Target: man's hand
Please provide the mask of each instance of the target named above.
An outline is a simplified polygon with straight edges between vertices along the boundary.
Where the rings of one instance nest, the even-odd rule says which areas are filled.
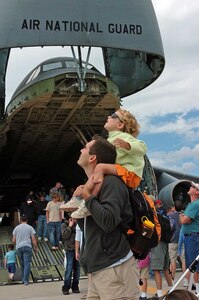
[[[84,198],[86,200],[88,198],[92,195],[92,191],[94,187],[95,183],[93,181],[93,174],[88,180],[84,186],[82,190],[82,196],[81,194],[82,198]]]
[[[76,225],[76,220],[73,218],[69,218],[69,227],[72,227],[75,223]]]
[[[82,185],[78,186],[75,190],[73,194],[73,196],[81,196],[82,194],[82,190],[84,186],[85,185]]]
[[[113,143],[113,145],[117,148],[123,148],[127,150],[130,150],[131,149],[131,145],[127,142],[122,139],[118,138],[116,138]]]

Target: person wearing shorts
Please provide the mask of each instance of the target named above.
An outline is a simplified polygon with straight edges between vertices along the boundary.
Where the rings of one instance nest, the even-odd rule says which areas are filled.
[[[159,297],[163,296],[162,283],[162,277],[161,273],[162,271],[164,275],[168,285],[169,289],[172,287],[172,279],[170,274],[169,273],[169,259],[168,244],[162,241],[160,241],[156,247],[151,249],[151,261],[150,265],[152,270],[154,271],[154,275],[157,289],[157,296]]]

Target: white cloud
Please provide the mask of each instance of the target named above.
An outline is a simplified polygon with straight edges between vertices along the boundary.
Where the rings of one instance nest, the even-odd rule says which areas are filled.
[[[164,168],[171,169],[176,171],[183,172],[190,174],[195,171],[198,170],[199,166],[198,156],[199,150],[199,143],[192,148],[190,147],[185,147],[185,146],[180,149],[176,151],[168,151],[170,152],[163,151],[153,152],[148,154],[150,161],[153,166],[156,166]]]

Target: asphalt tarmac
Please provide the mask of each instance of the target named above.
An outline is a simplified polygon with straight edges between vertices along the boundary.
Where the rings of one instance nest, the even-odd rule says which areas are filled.
[[[72,293],[72,291],[70,295],[63,295],[61,290],[62,284],[63,286],[63,281],[56,281],[37,283],[31,283],[26,286],[22,284],[13,284],[0,287],[0,300],[20,300],[24,299],[35,300],[60,300],[64,299],[73,300],[77,300],[82,298],[82,296],[86,295],[87,289],[87,279],[81,279],[79,286],[80,290],[80,294],[76,294]],[[156,293],[155,283],[154,279],[148,279],[148,297],[150,297]],[[167,290],[167,285],[165,280],[163,277],[163,289],[165,293]],[[182,276],[182,272],[177,272],[176,281]],[[177,288],[183,288],[183,279]]]

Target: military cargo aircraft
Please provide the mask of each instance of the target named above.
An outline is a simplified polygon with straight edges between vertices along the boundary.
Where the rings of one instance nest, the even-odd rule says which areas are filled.
[[[84,180],[84,173],[75,165],[81,146],[96,133],[103,133],[103,125],[107,117],[121,105],[124,97],[140,91],[155,81],[163,71],[165,63],[164,54],[161,38],[154,10],[151,1],[141,0],[137,1],[91,0],[84,1],[76,0],[76,8],[74,12],[74,2],[70,0],[48,1],[49,10],[46,10],[45,3],[40,1],[28,2],[24,0],[19,3],[15,0],[3,0],[0,13],[0,165],[1,170],[0,179],[0,211],[6,211],[19,205],[24,198],[24,193],[33,188],[39,189],[44,186],[51,186],[59,177],[67,187],[75,186]],[[16,90],[6,109],[5,106],[5,80],[10,51],[13,47],[48,46],[52,45],[63,46],[71,46],[73,57],[58,57],[42,62],[29,73]],[[160,190],[172,180],[161,181],[162,172],[152,168],[147,157],[141,187],[157,197]],[[104,62],[105,74],[101,74],[89,61],[91,50],[95,47],[101,47]],[[86,59],[82,60],[82,47],[87,49]]]

